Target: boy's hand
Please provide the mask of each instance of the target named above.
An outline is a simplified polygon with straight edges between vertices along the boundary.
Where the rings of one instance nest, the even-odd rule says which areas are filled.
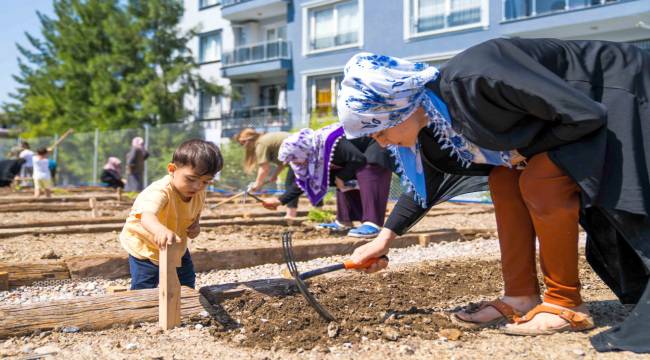
[[[163,227],[163,228],[157,231],[154,235],[154,240],[160,249],[165,249],[168,245],[172,245],[176,242],[179,243],[183,240],[172,231],[167,228]]]
[[[275,210],[281,205],[282,205],[281,201],[277,198],[273,197],[273,198],[266,199],[262,202],[262,206],[267,209],[270,210]]]
[[[198,219],[188,227],[187,232],[187,236],[192,239],[196,238],[199,234],[200,232],[200,228],[199,221]]]

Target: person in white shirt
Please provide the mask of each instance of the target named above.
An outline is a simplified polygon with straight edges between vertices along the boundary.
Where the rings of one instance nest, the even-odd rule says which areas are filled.
[[[39,148],[33,159],[33,169],[34,191],[34,197],[39,197],[42,190],[47,198],[51,197],[51,189],[53,185],[49,168],[48,149],[46,148]]]

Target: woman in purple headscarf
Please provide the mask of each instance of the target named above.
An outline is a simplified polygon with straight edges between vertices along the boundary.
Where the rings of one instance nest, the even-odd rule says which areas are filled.
[[[348,236],[367,238],[375,237],[383,224],[390,185],[391,172],[386,163],[390,161],[384,151],[369,139],[350,141],[343,137],[343,129],[338,125],[331,125],[318,130],[303,129],[284,140],[278,156],[281,161],[289,163],[295,174],[295,182],[298,187],[280,197],[266,200],[263,205],[271,210],[282,204],[287,203],[304,192],[313,205],[319,205],[331,186],[336,186],[337,206],[337,218],[334,223],[320,224],[319,227],[342,232],[353,226],[353,221],[362,221],[361,225],[348,231]],[[379,154],[370,155],[374,152]]]

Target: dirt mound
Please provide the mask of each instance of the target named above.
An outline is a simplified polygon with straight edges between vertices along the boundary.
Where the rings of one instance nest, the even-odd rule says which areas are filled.
[[[493,297],[498,295],[502,287],[500,267],[497,262],[478,261],[430,264],[401,272],[387,272],[370,275],[354,274],[348,276],[324,277],[313,279],[309,287],[320,302],[340,321],[329,324],[318,316],[300,295],[295,293],[284,297],[272,297],[257,293],[250,293],[234,299],[225,300],[221,305],[225,313],[218,317],[222,321],[212,320],[214,337],[228,339],[245,347],[300,349],[310,349],[318,346],[323,349],[334,344],[355,343],[368,339],[380,339],[392,341],[408,337],[435,339],[441,336],[455,338],[460,335],[462,340],[473,337],[472,333],[463,333],[448,329],[455,328],[443,311],[462,305],[470,297],[475,298],[479,296]]]

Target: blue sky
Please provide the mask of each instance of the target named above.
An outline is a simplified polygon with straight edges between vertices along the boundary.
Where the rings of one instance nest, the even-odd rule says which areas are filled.
[[[0,32],[0,104],[10,100],[8,94],[14,91],[16,84],[11,76],[18,73],[17,57],[20,55],[14,44],[19,43],[23,45],[27,45],[27,40],[24,33],[28,32],[33,35],[40,35],[40,23],[36,14],[36,10],[48,15],[53,13],[52,4],[52,0],[0,0],[0,24],[2,24],[2,32]]]

